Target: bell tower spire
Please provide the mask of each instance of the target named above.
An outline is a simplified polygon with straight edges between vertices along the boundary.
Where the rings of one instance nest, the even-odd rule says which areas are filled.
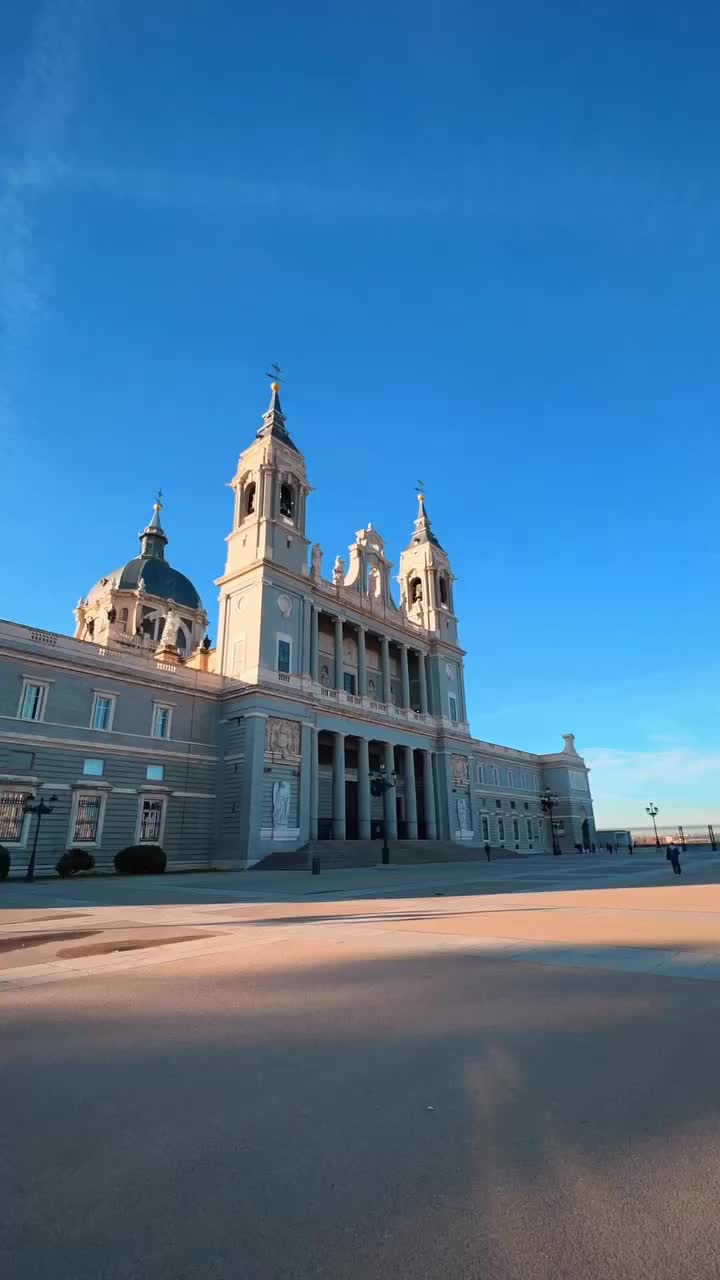
[[[453,576],[448,557],[434,532],[426,509],[424,492],[418,492],[418,510],[409,544],[401,554],[399,579],[402,607],[411,621],[451,643],[457,643],[457,622],[453,609]]]
[[[236,654],[244,653],[242,670],[256,669],[259,659],[260,631],[250,632],[240,618],[238,603],[256,579],[263,585],[270,566],[273,572],[284,571],[295,579],[308,577],[309,542],[305,535],[306,501],[310,492],[304,458],[289,434],[280,400],[279,368],[274,366],[270,402],[252,442],[240,455],[235,475],[230,483],[234,496],[233,524],[227,539],[227,559],[224,573],[219,580],[221,605],[218,644],[221,670],[227,674],[238,673],[240,660]]]

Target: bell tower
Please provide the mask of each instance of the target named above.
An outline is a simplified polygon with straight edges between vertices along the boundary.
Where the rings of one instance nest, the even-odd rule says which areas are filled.
[[[274,380],[271,387],[271,399],[254,440],[240,455],[236,472],[230,484],[234,496],[232,529],[227,538],[227,559],[224,573],[215,583],[219,586],[218,669],[224,674],[252,680],[263,662],[272,660],[263,657],[263,614],[268,612],[266,580],[269,566],[291,578],[307,577],[309,543],[305,535],[307,494],[312,490],[307,482],[305,460],[288,433],[280,401],[280,383]]]
[[[418,513],[414,525],[414,530],[407,548],[401,553],[399,581],[401,598],[401,607],[411,621],[425,629],[439,639],[457,645],[457,623],[453,603],[453,585],[454,579],[447,554],[433,532],[425,506],[424,496],[421,492],[418,496]]]
[[[307,563],[309,543],[305,537],[306,498],[309,492],[304,459],[288,434],[279,396],[280,384],[273,381],[270,402],[254,441],[240,456],[236,473],[231,482],[234,498],[233,528],[227,539],[228,551],[224,577],[242,570],[258,561],[269,560],[302,574]]]

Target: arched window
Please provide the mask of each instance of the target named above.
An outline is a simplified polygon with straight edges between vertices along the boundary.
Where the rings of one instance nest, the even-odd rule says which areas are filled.
[[[249,515],[255,512],[256,485],[254,481],[246,485],[244,492],[244,508],[243,515]]]
[[[441,574],[439,578],[440,601],[441,605],[447,607],[448,605],[448,581],[445,575]]]
[[[420,578],[416,576],[411,579],[409,583],[409,597],[411,605],[421,601],[423,597],[422,583]]]
[[[280,515],[289,519],[294,519],[295,505],[295,497],[293,488],[290,484],[282,483],[280,490]]]
[[[176,647],[179,652],[185,652],[187,643],[184,629],[182,627],[178,627],[176,634]]]

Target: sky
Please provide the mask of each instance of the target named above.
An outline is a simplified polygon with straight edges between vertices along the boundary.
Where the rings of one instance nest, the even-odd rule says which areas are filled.
[[[231,517],[230,479],[266,408],[270,361],[286,369],[283,407],[313,484],[307,532],[331,560],[372,520],[396,565],[413,526],[416,483],[423,479],[432,526],[452,558],[472,732],[479,738],[541,752],[557,750],[570,730],[589,765],[598,826],[642,826],[651,800],[665,823],[720,821],[718,444],[720,295],[719,8],[708,2],[414,0],[244,4],[223,0],[27,0],[4,14],[0,79],[0,616],[71,634],[73,605],[99,577],[132,557],[161,485],[170,558],[200,589],[215,633],[217,588]]]

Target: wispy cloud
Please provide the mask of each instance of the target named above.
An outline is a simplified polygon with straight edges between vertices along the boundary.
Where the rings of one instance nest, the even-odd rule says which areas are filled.
[[[720,820],[720,799],[718,784],[720,780],[720,751],[684,745],[646,751],[631,751],[605,747],[592,747],[584,750],[583,755],[591,770],[591,783],[597,822],[601,826],[619,823],[640,827],[646,823],[645,808],[651,800],[661,808],[660,823],[699,823]]]
[[[8,382],[18,350],[43,306],[35,253],[33,191],[39,186],[48,187],[59,166],[59,149],[74,105],[79,64],[87,35],[99,9],[91,0],[48,0],[37,17],[15,95],[8,110],[5,133],[10,147],[4,163],[5,180],[0,196],[0,336],[3,354],[2,398],[0,410],[6,418],[10,413]]]
[[[103,194],[132,203],[194,212],[239,213],[250,210],[288,212],[317,218],[460,219],[498,228],[503,234],[527,227],[600,234],[656,243],[669,240],[689,246],[715,238],[720,204],[720,189],[711,177],[679,172],[663,180],[651,158],[615,151],[544,147],[520,137],[502,137],[491,139],[458,162],[457,174],[433,180],[430,161],[422,184],[402,183],[371,173],[359,174],[352,180],[318,183],[284,173],[277,179],[257,179],[247,174],[235,176],[204,171],[189,164],[185,170],[66,166],[55,177],[71,190]]]

